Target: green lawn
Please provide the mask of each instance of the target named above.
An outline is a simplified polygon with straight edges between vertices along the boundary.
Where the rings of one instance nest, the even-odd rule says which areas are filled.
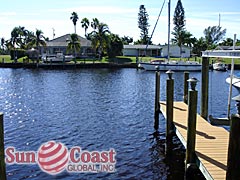
[[[77,63],[93,63],[93,61],[96,63],[117,63],[121,64],[126,63],[135,63],[136,61],[136,57],[122,56],[116,56],[118,57],[114,58],[103,57],[102,60],[94,59],[77,59]],[[215,61],[219,60],[227,64],[231,64],[231,59],[227,58],[210,58],[210,64]],[[138,60],[144,62],[146,62],[152,60],[166,60],[163,58],[145,57],[139,57]],[[0,55],[0,63],[2,63],[3,58],[4,60],[4,62],[7,63],[12,63],[13,61],[11,60],[9,55]],[[187,61],[188,60],[193,61],[197,60],[195,61],[201,62],[201,57],[194,57],[190,58],[182,58],[183,61]],[[236,59],[234,60],[235,64],[240,64],[240,59]],[[23,58],[27,58],[25,57],[18,59],[18,62],[23,62]],[[171,60],[180,60],[180,58],[171,58]]]

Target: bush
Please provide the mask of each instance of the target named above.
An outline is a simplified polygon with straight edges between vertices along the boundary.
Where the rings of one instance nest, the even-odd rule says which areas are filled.
[[[25,50],[23,49],[14,49],[16,50],[12,49],[10,51],[11,60],[14,60],[16,54],[17,59],[21,58],[25,56]]]

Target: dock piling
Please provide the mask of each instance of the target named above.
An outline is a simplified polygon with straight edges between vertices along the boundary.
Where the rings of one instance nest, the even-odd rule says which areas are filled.
[[[187,81],[189,78],[189,73],[190,72],[186,71],[184,73],[184,95],[183,99],[184,103],[186,103],[187,105],[188,101],[188,90],[189,86],[188,88],[188,82]]]
[[[201,84],[202,82],[201,91],[201,111],[200,115],[205,119],[209,118],[208,117],[208,92],[209,86],[208,88],[209,80],[209,58],[207,57],[203,57],[202,60],[202,75]]]
[[[192,78],[187,81],[190,82],[191,88],[189,91],[188,96],[188,109],[187,134],[186,153],[186,158],[185,171],[186,173],[189,167],[190,169],[190,166],[194,165],[196,161],[195,156],[195,151],[196,133],[196,124],[197,106],[197,98],[198,92],[195,88],[198,81],[196,78]]]
[[[5,180],[7,179],[6,176],[6,167],[5,162],[4,147],[4,132],[3,117],[3,113],[0,113],[0,178],[1,180]]]
[[[227,170],[226,174],[226,178],[227,180],[240,179],[240,173],[239,169],[240,165],[240,156],[238,155],[240,151],[240,109],[240,95],[239,95],[231,99],[236,100],[237,104],[238,113],[231,116],[230,125],[229,143],[228,150]]]
[[[160,70],[159,66],[156,66],[156,81],[155,85],[156,83],[155,92],[155,111],[154,109],[155,113],[154,116],[155,120],[154,124],[154,128],[157,130],[159,126],[159,120],[160,104],[159,102],[160,98]]]
[[[167,96],[166,103],[166,136],[167,142],[171,135],[173,132],[173,108],[174,86],[174,79],[172,79],[172,75],[174,72],[170,70],[165,73],[168,74],[167,84],[166,89],[166,98]]]

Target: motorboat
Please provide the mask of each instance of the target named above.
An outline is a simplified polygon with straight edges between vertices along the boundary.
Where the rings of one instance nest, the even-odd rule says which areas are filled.
[[[226,71],[227,69],[227,65],[225,63],[217,62],[215,63],[213,63],[213,70],[222,71]]]
[[[240,77],[233,75],[232,80],[232,86],[233,86],[240,89]],[[228,77],[226,80],[226,81],[229,85],[231,82],[231,77]]]
[[[171,61],[157,60],[153,60],[149,62],[140,62],[138,65],[138,67],[148,71],[156,71],[156,66],[158,66],[160,71],[166,71],[170,69],[174,71],[201,71],[202,67],[202,66],[199,62],[193,61]]]
[[[71,55],[65,55],[62,53],[58,53],[54,55],[43,55],[42,58],[43,62],[47,63],[48,62],[56,63],[57,62],[69,62],[75,57]]]

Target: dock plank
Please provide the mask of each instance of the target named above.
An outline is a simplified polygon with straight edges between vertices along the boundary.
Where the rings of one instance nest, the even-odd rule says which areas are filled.
[[[203,174],[208,180],[210,176],[213,179],[219,180],[226,179],[227,160],[227,156],[229,139],[229,132],[221,127],[213,126],[199,115],[197,113],[196,132],[196,154],[200,163],[201,168],[199,167]],[[188,107],[185,103],[181,102],[174,102],[173,120],[176,128],[176,134],[178,135],[184,146],[186,146],[187,134],[187,127]],[[163,114],[166,119],[166,102],[160,102],[160,107]]]

